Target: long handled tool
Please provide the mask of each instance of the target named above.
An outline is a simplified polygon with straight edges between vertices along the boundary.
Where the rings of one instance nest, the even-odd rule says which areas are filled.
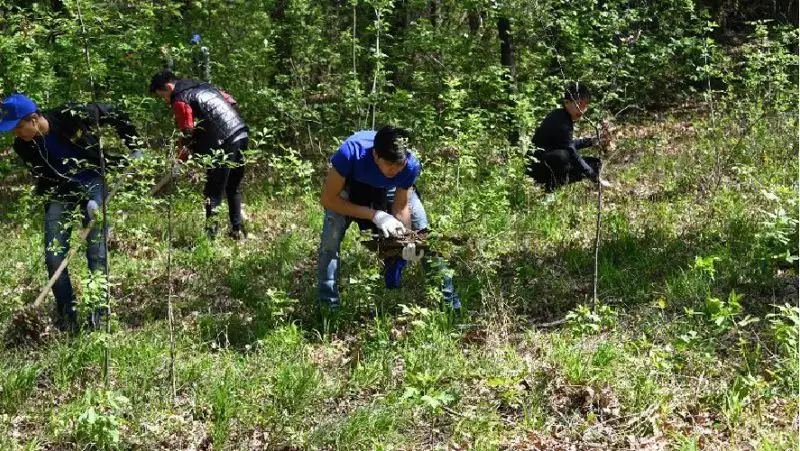
[[[32,305],[32,308],[38,308],[42,303],[46,296],[68,265],[69,262],[78,250],[78,246],[73,246],[57,269],[51,276]],[[91,209],[87,204],[87,210],[91,218],[87,226],[79,231],[78,236],[81,241],[86,239],[96,223],[96,213],[99,206],[95,205]],[[150,189],[149,193],[151,196],[156,194],[168,184],[173,178],[171,173],[164,176],[159,182]],[[121,183],[117,183],[111,190],[106,198],[105,202],[109,202],[113,196],[119,189]],[[95,204],[91,200],[89,204]]]

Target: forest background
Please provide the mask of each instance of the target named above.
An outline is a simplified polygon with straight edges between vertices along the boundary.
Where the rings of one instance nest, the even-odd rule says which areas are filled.
[[[793,449],[798,446],[797,173],[797,1],[639,0],[471,0],[59,1],[27,2],[0,0],[0,93],[24,92],[44,107],[95,99],[124,107],[136,124],[147,156],[109,205],[112,330],[68,338],[45,326],[32,335],[18,333],[14,314],[35,298],[45,281],[40,200],[31,195],[30,180],[3,135],[0,156],[0,226],[5,254],[0,264],[0,324],[5,347],[0,353],[0,447],[34,449],[86,448],[163,449],[423,448],[536,449]],[[439,309],[437,295],[418,268],[407,271],[404,291],[384,291],[379,261],[351,230],[344,244],[343,295],[346,320],[330,331],[315,317],[315,258],[323,212],[317,200],[329,157],[351,132],[388,123],[408,128],[424,169],[419,185],[467,313],[457,320]],[[170,194],[150,199],[145,190],[166,170],[176,130],[169,108],[146,92],[151,75],[164,66],[198,79],[200,46],[208,47],[212,82],[234,95],[251,129],[252,162],[245,180],[245,208],[252,237],[244,244],[203,238],[200,181],[181,180]],[[558,104],[565,83],[577,79],[591,86],[596,99],[577,133],[590,137],[602,119],[615,123],[616,147],[604,154],[606,176],[617,185],[604,193],[597,304],[592,303],[597,193],[589,184],[573,185],[548,198],[523,175],[524,156],[538,121]],[[84,311],[104,302],[104,284],[87,274],[82,258],[70,265]],[[169,304],[174,305],[174,360],[170,358]],[[112,138],[106,151],[120,151]]]

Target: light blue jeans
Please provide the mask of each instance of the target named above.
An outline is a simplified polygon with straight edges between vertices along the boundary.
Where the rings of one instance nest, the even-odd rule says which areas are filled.
[[[68,200],[53,198],[45,204],[44,224],[45,258],[49,277],[53,274],[61,264],[69,251],[72,228],[71,215],[75,208],[79,205],[83,216],[82,223],[85,228],[91,221],[86,207],[89,200],[93,200],[97,204],[99,214],[103,203],[101,179],[97,177],[85,186],[86,191],[78,196],[76,200]],[[77,313],[75,309],[75,299],[69,275],[68,269],[65,269],[56,281],[52,289],[56,301],[58,317],[64,321],[75,323],[77,319]],[[87,257],[89,269],[93,272],[97,271],[104,272],[107,255],[105,246],[102,237],[102,224],[97,221],[87,237]]]
[[[318,256],[318,298],[320,305],[335,310],[340,306],[340,299],[338,287],[338,280],[340,264],[340,246],[347,230],[353,221],[353,218],[344,216],[326,209]],[[452,279],[446,266],[443,261],[432,264],[431,259],[425,256],[422,263],[427,273],[432,267],[441,272],[443,284],[442,289],[445,301],[455,308],[460,308],[457,294],[454,290]],[[409,197],[412,230],[419,231],[428,228],[429,224],[425,210],[415,190],[411,190]],[[394,199],[395,189],[388,189],[387,194],[388,204],[391,205]],[[347,191],[343,191],[339,196],[345,199],[349,197]]]

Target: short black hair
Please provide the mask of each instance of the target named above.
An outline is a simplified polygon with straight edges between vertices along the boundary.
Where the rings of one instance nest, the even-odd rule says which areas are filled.
[[[152,77],[150,85],[150,94],[154,93],[158,90],[166,89],[166,84],[174,82],[178,79],[173,72],[169,69],[163,69]]]
[[[592,95],[589,89],[585,84],[576,81],[568,84],[564,92],[564,101],[573,101],[577,102],[581,99],[588,101],[592,101]]]
[[[387,125],[377,131],[374,141],[374,149],[379,157],[384,160],[394,163],[399,163],[406,160],[408,149],[407,142],[410,135],[406,130]]]

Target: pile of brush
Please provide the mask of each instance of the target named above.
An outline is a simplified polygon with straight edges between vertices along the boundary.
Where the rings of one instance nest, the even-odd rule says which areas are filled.
[[[53,322],[47,310],[42,306],[35,306],[31,305],[22,309],[15,313],[8,327],[3,334],[3,345],[8,348],[27,346],[35,346],[44,342],[56,332]]]
[[[420,232],[408,231],[399,237],[391,237],[386,238],[381,235],[372,235],[372,240],[361,241],[362,245],[377,253],[379,259],[392,258],[401,258],[403,248],[410,244],[414,244],[417,250],[421,249],[425,251],[425,256],[432,256],[438,254],[431,249],[431,243],[428,242],[428,231]],[[435,239],[458,245],[463,245],[468,241],[463,237],[444,237],[440,235]]]
[[[403,248],[410,244],[415,244],[416,249],[424,249],[427,255],[429,249],[425,241],[427,234],[408,231],[405,234],[398,237],[391,236],[387,238],[381,235],[373,235],[371,240],[361,241],[362,245],[377,253],[380,259],[393,258],[401,258]]]

